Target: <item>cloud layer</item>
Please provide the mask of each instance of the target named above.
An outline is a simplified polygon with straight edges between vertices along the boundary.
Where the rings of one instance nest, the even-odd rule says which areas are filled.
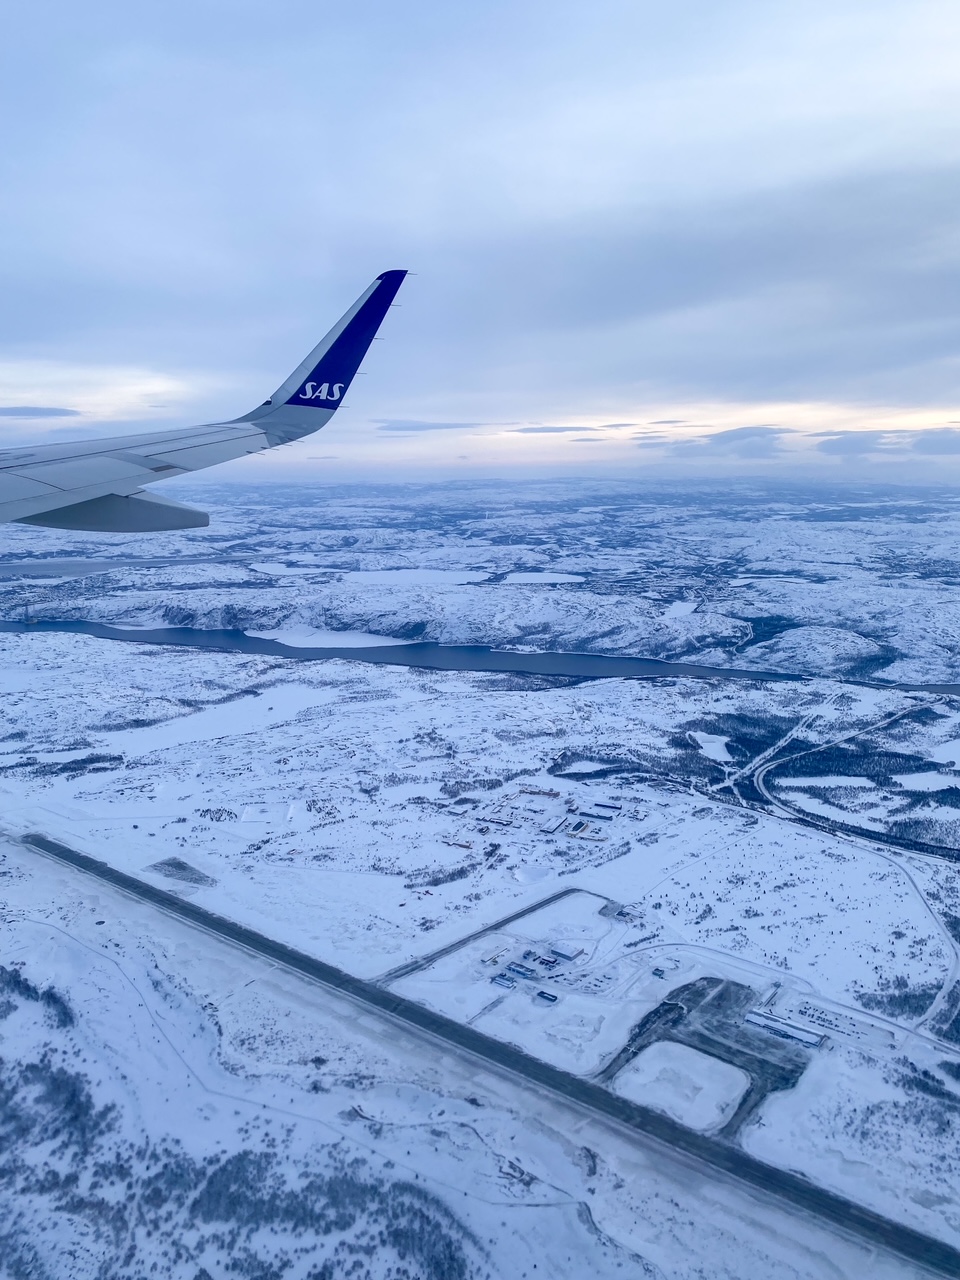
[[[726,0],[692,11],[641,0],[493,0],[479,8],[366,0],[338,8],[281,0],[267,12],[252,0],[173,0],[159,8],[102,0],[81,12],[63,0],[49,0],[11,14],[0,91],[8,127],[0,169],[3,235],[0,407],[12,430],[39,432],[11,409],[62,404],[80,412],[83,423],[222,420],[259,403],[375,274],[393,266],[414,269],[347,405],[328,430],[343,468],[383,466],[520,468],[579,466],[587,440],[617,468],[629,458],[676,467],[777,465],[802,446],[792,433],[823,433],[802,448],[839,474],[905,450],[916,463],[951,455],[960,371],[960,172],[955,141],[960,120],[960,10],[942,0],[813,0],[805,6]],[[623,434],[639,422],[666,438],[637,442]],[[888,430],[930,428],[907,446]]]

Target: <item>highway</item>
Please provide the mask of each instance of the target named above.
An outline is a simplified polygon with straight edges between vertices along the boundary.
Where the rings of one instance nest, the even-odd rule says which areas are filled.
[[[652,1110],[623,1099],[596,1084],[561,1071],[513,1047],[299,951],[126,874],[37,832],[24,836],[20,844],[74,868],[246,950],[301,975],[423,1035],[469,1055],[498,1070],[628,1130],[649,1142],[660,1144],[749,1187],[775,1197],[793,1209],[803,1211],[871,1244],[954,1280],[960,1277],[960,1250],[823,1189],[803,1177],[763,1163],[724,1141],[701,1135]]]

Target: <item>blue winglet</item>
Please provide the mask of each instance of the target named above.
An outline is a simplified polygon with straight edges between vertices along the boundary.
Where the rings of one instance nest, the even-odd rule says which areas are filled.
[[[331,410],[336,408],[349,387],[407,272],[403,270],[391,270],[381,274],[341,322],[343,327],[320,357],[317,363],[285,401],[286,405]]]

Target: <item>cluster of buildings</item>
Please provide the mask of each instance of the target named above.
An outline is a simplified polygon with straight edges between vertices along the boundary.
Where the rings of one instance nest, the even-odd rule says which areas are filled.
[[[562,794],[556,790],[526,786],[518,791],[501,797],[496,804],[477,817],[477,831],[485,836],[494,828],[505,829],[520,825],[525,819],[540,819],[539,832],[543,835],[561,835],[594,842],[605,842],[608,838],[602,829],[622,813],[622,805],[612,800],[593,801],[585,807],[571,797],[565,801],[565,813],[544,819],[545,808],[532,802],[539,798],[559,800]],[[470,803],[453,805],[445,810],[450,817],[464,817],[472,814]],[[448,836],[444,842],[466,848],[471,847],[469,843]]]
[[[533,949],[524,950],[521,960],[512,959],[507,961],[502,969],[490,979],[493,984],[509,990],[515,988],[519,981],[533,982],[552,975],[558,964],[563,962],[572,963],[583,954],[583,948],[567,944],[548,947],[544,956]],[[511,949],[508,945],[502,947],[483,959],[483,963],[489,965],[499,965]],[[559,997],[554,993],[543,989],[536,991],[536,997],[549,1005],[556,1003]]]

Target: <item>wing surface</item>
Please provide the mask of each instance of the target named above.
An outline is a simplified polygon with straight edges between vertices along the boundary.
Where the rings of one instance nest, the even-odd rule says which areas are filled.
[[[0,451],[0,522],[14,521],[55,527],[110,531],[144,531],[207,525],[206,514],[142,490],[143,485],[191,472],[296,440],[325,426],[344,397],[407,272],[396,270],[380,275],[269,399],[246,415],[230,421],[168,431]]]

